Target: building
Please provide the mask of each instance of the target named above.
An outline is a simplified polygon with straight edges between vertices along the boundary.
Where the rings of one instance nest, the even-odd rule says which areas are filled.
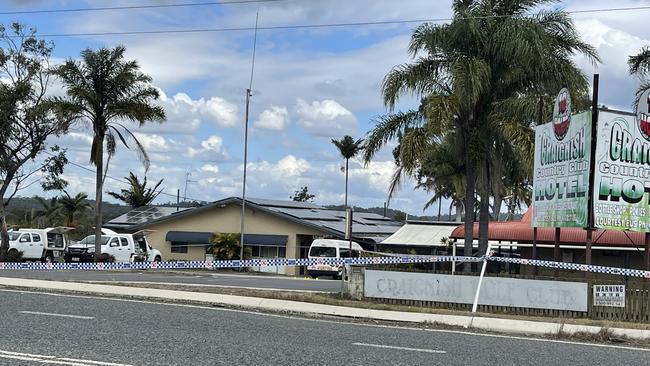
[[[164,260],[203,260],[207,258],[206,250],[213,235],[217,233],[240,233],[240,220],[242,200],[238,197],[230,197],[201,207],[186,209],[178,209],[174,207],[146,207],[133,210],[108,222],[105,227],[124,232],[134,232],[142,230],[151,230],[147,240],[152,246],[161,251]],[[306,258],[310,244],[316,238],[330,237],[335,238],[344,238],[346,229],[346,212],[326,209],[312,203],[247,198],[244,243],[252,252],[253,258]],[[400,223],[375,213],[359,213],[355,212],[353,216],[352,234],[354,240],[367,249],[374,249],[375,245],[399,229]],[[259,269],[294,275],[304,273],[304,268],[279,268]]]
[[[533,255],[533,244],[534,230],[531,224],[532,216],[532,210],[528,209],[520,221],[498,222],[490,222],[488,232],[488,240],[492,242],[494,251],[499,251],[508,249],[517,251],[522,258],[547,260],[576,263],[585,263],[586,255],[586,230],[579,228],[561,228],[558,249],[555,249],[555,228],[537,228],[536,249],[536,256]],[[592,264],[597,265],[614,267],[650,270],[650,257],[645,254],[645,234],[640,232],[620,231],[596,229],[592,235]],[[460,225],[449,235],[453,239],[463,241],[464,237],[464,226]],[[525,274],[531,274],[534,269],[530,266],[521,266],[521,272]],[[554,270],[546,268],[539,268],[539,274],[552,274]],[[478,224],[474,223],[474,241],[478,240]]]

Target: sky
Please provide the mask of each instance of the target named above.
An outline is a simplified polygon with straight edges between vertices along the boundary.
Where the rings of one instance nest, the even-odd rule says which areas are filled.
[[[212,201],[241,194],[244,150],[245,92],[250,82],[254,31],[235,31],[125,35],[93,35],[65,37],[60,34],[220,28],[252,28],[259,11],[259,27],[451,18],[451,1],[445,0],[274,0],[265,2],[182,7],[52,13],[0,14],[0,25],[16,21],[37,28],[39,36],[54,42],[53,64],[78,56],[83,49],[125,45],[127,59],[136,59],[162,94],[157,102],[165,109],[168,121],[132,128],[151,156],[152,165],[146,173],[135,152],[122,148],[111,161],[108,175],[119,179],[133,172],[152,181],[163,179],[164,193],[155,202],[175,201],[177,189],[189,199]],[[374,127],[373,119],[388,112],[381,99],[381,82],[392,67],[410,61],[407,49],[411,32],[419,23],[258,31],[250,107],[247,196],[286,200],[302,186],[308,186],[317,204],[344,204],[344,174],[340,168],[345,164],[330,141],[348,134],[361,139]],[[600,102],[614,109],[629,110],[639,81],[627,74],[627,57],[650,44],[647,24],[650,8],[642,10],[579,12],[572,15],[581,36],[597,48],[603,62],[595,66],[580,57],[575,60],[587,75],[600,73]],[[395,167],[391,152],[396,144],[390,143],[367,165],[355,158],[350,163],[349,203],[364,207],[382,206],[387,199],[387,190]],[[70,182],[69,193],[84,191],[94,197],[94,174],[88,160],[92,136],[86,125],[79,123],[64,136],[49,141],[68,149],[68,159],[78,165],[68,165],[63,176]],[[183,1],[161,0],[91,0],[0,0],[0,13],[44,10],[206,2],[202,0]],[[438,206],[422,211],[431,194],[415,188],[415,182],[406,179],[389,206],[416,215],[437,215]],[[600,0],[582,1],[573,0],[549,5],[571,11],[612,8],[614,3]],[[618,0],[615,8],[650,6],[650,1]],[[400,100],[398,111],[416,107],[415,100],[408,96]],[[115,191],[125,187],[123,182],[108,178],[105,189]],[[23,197],[42,193],[35,184],[20,192]],[[62,93],[59,85],[52,85],[52,94]],[[442,214],[448,212],[449,202],[443,202]]]

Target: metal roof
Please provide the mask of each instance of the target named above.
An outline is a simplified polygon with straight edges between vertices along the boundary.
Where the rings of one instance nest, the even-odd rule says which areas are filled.
[[[450,225],[450,224],[441,225],[419,224],[407,223],[396,232],[380,243],[383,244],[413,246],[441,246],[446,245],[441,243],[441,239],[450,237],[452,233],[457,226],[457,224]]]
[[[346,215],[344,211],[330,210],[311,203],[250,198],[246,198],[247,207],[266,212],[279,218],[286,219],[305,226],[322,231],[325,234],[337,237],[343,237],[345,233],[345,219]],[[362,213],[354,212],[353,217],[353,237],[359,238],[374,242],[378,242],[384,239],[399,229],[400,223],[374,213]],[[174,207],[166,207],[168,214],[155,217],[150,215],[148,220],[141,220],[133,223],[125,222],[124,217],[131,213],[127,213],[111,221],[104,226],[130,230],[136,230],[158,223],[220,207],[233,204],[241,205],[241,197],[229,197],[204,206],[176,212]]]
[[[529,208],[520,221],[502,222],[490,222],[488,229],[488,239],[492,241],[497,241],[519,243],[533,243],[533,228],[531,224],[531,218],[532,212]],[[592,245],[614,247],[644,247],[644,233],[638,232],[596,229],[592,235]],[[579,228],[562,228],[560,235],[560,246],[576,245],[584,248],[586,244],[586,230]],[[537,244],[553,244],[555,236],[555,228],[543,228],[541,227],[537,229]],[[454,229],[450,237],[454,239],[464,239],[464,226],[460,225]],[[478,224],[474,222],[473,235],[474,240],[478,239]]]

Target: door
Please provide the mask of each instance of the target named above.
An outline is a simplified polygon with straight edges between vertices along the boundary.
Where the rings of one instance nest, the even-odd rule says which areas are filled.
[[[119,238],[115,237],[111,237],[107,244],[102,250],[103,253],[109,254],[115,257],[115,261],[119,262],[123,261],[122,259],[120,243]]]
[[[117,256],[116,254],[116,261],[121,262],[129,262],[131,259],[132,254],[134,250],[132,244],[131,246],[128,239],[124,237],[119,237],[121,238],[116,238],[114,239],[119,239],[119,246],[117,250],[118,254]]]
[[[22,233],[16,242],[15,249],[23,253],[23,258],[30,259],[34,259],[34,250],[32,241],[30,233]]]
[[[30,246],[30,258],[39,259],[43,258],[45,242],[46,238],[45,238],[40,234],[36,233],[32,233],[31,236],[32,242],[32,246]]]

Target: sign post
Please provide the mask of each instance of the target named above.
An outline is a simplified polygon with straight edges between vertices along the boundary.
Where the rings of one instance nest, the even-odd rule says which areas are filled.
[[[594,187],[595,168],[597,139],[598,113],[599,83],[599,74],[594,74],[593,79],[592,115],[591,135],[590,164],[589,187]],[[586,228],[586,250],[585,261],[586,265],[592,265],[592,243],[593,231],[595,230],[594,223],[594,190],[591,188],[588,191],[588,224]],[[586,275],[587,279],[591,277],[591,273],[587,271]]]

